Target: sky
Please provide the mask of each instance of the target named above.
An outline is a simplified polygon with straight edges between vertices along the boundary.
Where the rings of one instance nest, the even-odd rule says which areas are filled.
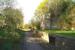
[[[35,10],[37,7],[43,0],[17,0],[18,5],[16,6],[22,9],[22,12],[24,16],[24,23],[29,23],[31,19],[34,14]]]

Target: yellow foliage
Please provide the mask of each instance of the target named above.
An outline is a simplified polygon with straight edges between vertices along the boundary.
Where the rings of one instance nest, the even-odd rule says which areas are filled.
[[[48,12],[48,0],[45,0],[41,3],[40,4],[36,10],[36,12],[35,12],[37,16],[41,16],[47,12]]]

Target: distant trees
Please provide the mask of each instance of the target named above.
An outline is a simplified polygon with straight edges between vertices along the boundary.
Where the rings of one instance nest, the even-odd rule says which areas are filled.
[[[31,20],[31,26],[36,29],[40,30],[41,29],[40,26],[40,22],[35,16],[34,19]]]

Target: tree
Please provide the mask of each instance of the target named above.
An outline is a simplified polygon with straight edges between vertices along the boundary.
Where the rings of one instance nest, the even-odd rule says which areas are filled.
[[[35,12],[35,16],[41,17],[42,16],[47,12],[48,12],[48,0],[44,0],[44,1],[40,3],[40,4],[37,8]]]
[[[47,14],[48,10],[48,0],[42,0],[44,1],[40,3],[40,4],[35,11],[34,20],[32,18],[32,22],[34,26],[35,24],[37,28],[40,29],[41,21],[42,17]],[[37,23],[37,24],[36,25],[36,23]]]
[[[43,2],[38,6],[37,10],[35,11],[35,16],[37,16],[39,19],[43,19],[43,18],[40,18],[44,16],[44,21],[43,21],[47,26],[46,21],[48,20],[49,22],[48,23],[50,23],[50,28],[52,28],[53,29],[53,27],[56,27],[56,29],[63,29],[66,24],[66,15],[68,20],[68,16],[67,16],[68,13],[67,11],[70,5],[70,6],[75,3],[72,0],[63,0],[62,2],[61,0],[49,0],[49,1],[48,0],[44,0],[45,2]],[[48,15],[48,19],[46,19]],[[48,1],[46,2],[46,1]],[[55,29],[55,28],[54,29]]]
[[[6,25],[10,27],[12,28],[10,29],[14,28],[14,29],[22,25],[23,21],[23,16],[21,12],[22,11],[17,10],[19,9],[14,9],[10,7],[8,9],[8,7],[4,9],[3,12],[3,13],[6,17],[5,22],[6,20]]]
[[[4,21],[5,25],[2,25],[4,27],[0,28],[0,29],[2,29],[2,30],[0,30],[1,33],[2,33],[2,36],[4,38],[6,37],[7,39],[15,40],[16,39],[16,40],[20,38],[20,34],[15,30],[18,29],[22,24],[23,23],[23,15],[22,15],[22,12],[19,9],[15,9],[15,8],[14,9],[12,5],[14,4],[13,0],[2,0],[2,2],[0,2],[2,4],[1,6],[3,7],[2,7],[0,12],[1,12],[2,16],[0,15],[1,17],[0,18],[0,22],[3,23],[2,21]],[[2,8],[4,8],[2,9]],[[0,1],[1,1],[1,0]],[[3,4],[2,3],[3,3]],[[3,6],[2,6],[3,5]],[[1,35],[1,34],[0,34]]]
[[[67,25],[66,27],[68,27],[68,29],[73,30],[75,30],[75,25],[74,27],[75,23],[75,14],[74,16],[75,10],[75,3],[71,4],[68,8],[66,12],[65,19],[66,20],[64,20]]]
[[[60,28],[58,29],[63,29],[65,20],[65,15],[67,14],[65,14],[69,6],[73,3],[72,0],[62,0],[64,1],[58,0],[51,0],[49,3],[49,13],[51,14],[50,17],[50,22],[51,20],[50,24],[51,22],[51,27],[54,26],[58,27],[55,29]]]

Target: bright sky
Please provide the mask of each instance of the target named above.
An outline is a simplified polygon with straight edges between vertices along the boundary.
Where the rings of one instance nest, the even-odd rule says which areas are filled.
[[[24,15],[24,23],[28,23],[31,19],[34,14],[34,12],[37,7],[43,0],[17,0],[17,1],[19,5],[17,6],[20,6]]]

